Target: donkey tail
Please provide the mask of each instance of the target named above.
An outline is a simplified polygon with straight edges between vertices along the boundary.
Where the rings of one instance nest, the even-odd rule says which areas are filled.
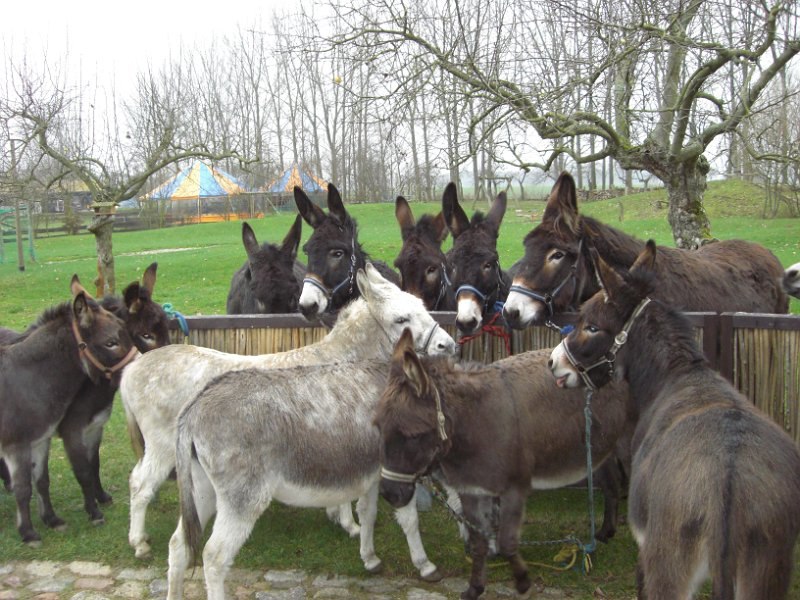
[[[710,537],[711,542],[708,546],[709,556],[709,567],[712,580],[712,600],[735,600],[734,584],[736,576],[737,549],[738,545],[732,537],[738,531],[732,528],[732,524],[736,521],[735,517],[734,486],[737,478],[731,469],[726,469],[725,475],[724,490],[718,507],[719,511],[714,522],[709,523],[712,529]]]
[[[126,416],[127,429],[132,449],[136,455],[137,459],[141,460],[144,456],[145,442],[142,432],[134,415],[126,408],[125,412]]]
[[[182,411],[178,419],[177,428],[176,459],[176,469],[179,494],[181,520],[186,545],[190,552],[195,565],[200,554],[202,538],[202,529],[195,501],[193,487],[192,462],[195,449],[191,435],[186,426],[185,411]]]

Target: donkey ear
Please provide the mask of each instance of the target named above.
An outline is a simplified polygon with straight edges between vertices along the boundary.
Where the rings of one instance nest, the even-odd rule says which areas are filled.
[[[70,287],[71,292],[74,298],[81,293],[85,294],[88,296],[90,296],[86,289],[82,286],[80,282],[77,274],[74,274],[71,280]]]
[[[624,284],[623,280],[617,272],[602,259],[594,248],[590,248],[590,252],[593,258],[593,263],[603,292],[607,302],[616,297],[620,289]]]
[[[290,253],[293,258],[296,258],[301,240],[302,230],[302,220],[300,214],[296,218],[294,223],[285,237],[282,242],[282,250],[286,253]]]
[[[126,287],[123,293],[123,300],[130,314],[136,314],[141,307],[142,301],[140,293],[143,289],[138,282],[133,282]]]
[[[249,260],[253,259],[260,249],[259,245],[253,230],[247,222],[243,222],[242,229],[242,241]]]
[[[157,268],[158,264],[157,262],[153,262],[148,266],[143,275],[142,282],[143,287],[152,295],[156,281]]]
[[[415,351],[413,336],[409,328],[405,328],[394,348],[393,357],[393,362],[401,366],[404,374],[410,383],[415,389],[416,395],[421,396],[427,392],[428,386],[428,378],[418,356]]]
[[[459,204],[458,199],[457,188],[454,182],[450,182],[446,187],[443,194],[442,203],[442,211],[448,228],[455,239],[462,233],[469,228],[469,220],[466,214]]]
[[[367,262],[364,269],[358,269],[356,276],[356,284],[362,296],[368,304],[371,304],[373,297],[372,283],[366,272],[367,269],[374,268],[370,262]]]
[[[404,197],[398,196],[395,203],[395,215],[401,230],[401,238],[404,242],[413,229],[416,223],[410,207],[408,203]]]
[[[498,232],[507,207],[507,197],[505,192],[500,192],[493,202],[493,203],[486,217],[486,222],[490,224],[495,230],[495,232]]]
[[[87,292],[85,290],[77,293],[74,297],[72,303],[72,309],[74,317],[80,326],[84,328],[90,327],[93,321],[94,317],[93,311],[90,303],[92,302]]]
[[[649,239],[644,248],[640,253],[635,261],[628,271],[632,274],[640,274],[651,273],[655,270],[656,248],[655,240]]]
[[[568,231],[574,235],[578,235],[579,231],[579,217],[577,203],[577,194],[574,180],[569,173],[563,172],[556,181],[551,191],[543,216],[543,221],[549,221],[553,223],[558,227],[562,224],[566,227]]]
[[[340,194],[337,188],[333,184],[329,183],[328,188],[328,212],[342,225],[347,221],[347,214]]]
[[[432,224],[434,228],[436,237],[436,241],[441,245],[443,241],[447,238],[448,233],[448,229],[442,212],[440,212],[432,219]]]
[[[303,191],[299,186],[294,186],[294,199],[299,212],[302,217],[312,228],[316,229],[325,219],[325,214],[323,210],[311,201],[309,197]],[[331,187],[329,183],[329,188]],[[330,188],[329,193],[330,196]]]

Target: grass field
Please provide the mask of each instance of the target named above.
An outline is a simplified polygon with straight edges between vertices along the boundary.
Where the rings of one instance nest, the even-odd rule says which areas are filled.
[[[51,464],[52,490],[56,509],[69,525],[67,532],[47,531],[36,518],[35,525],[43,537],[43,547],[35,551],[20,544],[14,525],[15,506],[11,496],[0,492],[0,563],[10,559],[39,560],[92,560],[134,567],[139,564],[127,544],[128,506],[127,476],[135,461],[124,428],[123,412],[117,401],[102,447],[102,475],[116,502],[105,510],[107,524],[92,528],[83,510],[79,489],[66,462],[60,441],[55,441]],[[223,313],[230,277],[246,258],[241,243],[241,222],[226,222],[150,231],[119,233],[114,236],[118,293],[153,261],[159,261],[155,298],[188,315]],[[363,575],[357,544],[326,520],[324,512],[271,506],[238,557],[235,565],[248,568],[296,568],[355,576]],[[36,246],[38,261],[19,273],[14,262],[15,248],[5,245],[6,264],[0,264],[0,326],[22,330],[50,305],[68,299],[70,277],[76,272],[89,290],[96,272],[94,238],[87,234],[38,240]],[[762,201],[758,189],[736,182],[712,183],[706,202],[714,233],[719,239],[740,238],[754,240],[770,248],[786,266],[800,260],[800,219],[759,219]],[[635,547],[625,526],[614,541],[597,549],[594,569],[587,577],[575,569],[562,573],[535,566],[532,574],[546,584],[568,590],[580,598],[591,597],[599,587],[607,598],[629,598],[633,595]],[[584,538],[588,528],[585,490],[568,489],[533,495],[524,534],[525,539],[555,538],[572,532]],[[672,244],[665,209],[657,207],[665,192],[661,191],[583,205],[582,210],[643,239],[652,237],[662,244]],[[360,241],[373,258],[392,262],[401,244],[392,204],[350,206],[360,225]],[[440,507],[422,515],[422,533],[429,555],[445,574],[464,576],[468,570],[461,544],[456,539],[455,526]],[[522,238],[540,219],[544,205],[540,202],[510,203],[502,228],[499,246],[502,266],[507,267],[522,255]],[[154,555],[149,564],[166,569],[167,542],[176,524],[177,496],[174,482],[168,482],[148,513],[148,530],[152,536]],[[387,575],[415,577],[402,534],[382,502],[375,543]],[[251,222],[260,241],[280,242],[294,220],[294,214],[284,214]],[[526,547],[524,555],[533,561],[549,562],[554,548]],[[491,579],[505,582],[511,577],[506,567],[492,568]],[[439,205],[413,204],[415,215],[439,211]],[[800,582],[795,581],[793,597],[800,598]],[[800,303],[793,301],[792,311],[800,314]],[[304,224],[304,242],[311,230]]]

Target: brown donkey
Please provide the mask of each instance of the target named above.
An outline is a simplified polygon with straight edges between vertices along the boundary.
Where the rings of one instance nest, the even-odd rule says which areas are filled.
[[[614,268],[628,270],[644,247],[642,241],[578,212],[576,190],[573,178],[566,172],[561,174],[552,189],[541,223],[524,238],[525,256],[515,264],[514,278],[502,313],[510,326],[519,329],[546,322],[555,314],[575,309],[598,290],[594,270],[585,250],[588,245],[595,248],[602,259]],[[741,240],[727,240],[708,244],[694,251],[659,246],[658,286],[652,294],[677,310],[692,311],[787,313],[788,299],[781,286],[784,270],[777,258],[764,246]]]
[[[518,592],[525,592],[530,585],[527,568],[518,551],[520,530],[527,496],[532,489],[553,489],[580,481],[586,476],[584,396],[581,390],[559,391],[548,373],[548,351],[526,352],[488,364],[459,364],[448,358],[419,357],[414,350],[413,341],[406,331],[395,346],[387,385],[382,395],[374,421],[381,433],[381,494],[393,507],[405,506],[412,498],[416,478],[432,470],[461,496],[464,518],[475,527],[468,533],[472,565],[469,587],[461,597],[475,599],[485,590],[488,539],[492,534],[486,510],[492,498],[499,498],[498,554],[510,560]],[[591,433],[594,465],[599,466],[612,453],[626,417],[628,391],[624,388],[608,389],[597,395]]]
[[[600,259],[596,267],[604,289],[583,305],[577,327],[553,352],[550,366],[559,386],[602,386],[619,377],[627,380],[641,416],[632,443],[634,453],[628,506],[630,527],[639,547],[639,596],[649,600],[691,598],[703,581],[711,577],[714,600],[778,600],[787,596],[793,563],[793,551],[800,528],[800,453],[788,435],[707,364],[687,321],[672,308],[648,297],[657,285],[656,246],[651,240],[628,272],[621,276]]]

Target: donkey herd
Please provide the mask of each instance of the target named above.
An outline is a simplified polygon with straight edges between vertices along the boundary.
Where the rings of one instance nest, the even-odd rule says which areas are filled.
[[[554,185],[541,222],[523,239],[524,255],[507,271],[501,268],[496,244],[507,205],[501,192],[487,212],[466,216],[453,183],[444,188],[441,213],[415,218],[408,202],[399,196],[394,207],[403,244],[393,266],[371,260],[358,241],[358,228],[333,184],[328,188],[327,213],[295,187],[298,215],[281,244],[259,243],[250,224],[243,223],[242,240],[247,259],[232,279],[226,307],[229,314],[300,312],[307,320],[335,323],[321,342],[278,354],[247,357],[169,341],[166,313],[153,299],[156,263],[118,297],[94,300],[73,276],[71,301],[49,308],[23,333],[0,328],[0,474],[17,504],[17,528],[24,544],[41,545],[29,509],[35,489],[41,520],[50,528],[64,528],[50,500],[48,458],[52,436],[61,436],[92,523],[103,523],[100,506],[111,501],[100,480],[99,446],[118,389],[137,461],[130,475],[130,544],[140,559],[151,554],[145,511],[163,482],[175,472],[181,501],[176,530],[169,541],[168,598],[182,598],[185,571],[202,558],[208,598],[225,599],[225,577],[257,521],[273,500],[300,507],[320,507],[351,536],[360,538],[360,557],[369,573],[381,568],[373,541],[379,494],[393,507],[420,577],[431,582],[442,578],[422,544],[415,498],[420,477],[430,475],[446,489],[451,509],[462,515],[472,565],[463,598],[475,599],[486,590],[489,546],[510,563],[517,592],[526,593],[532,583],[518,547],[526,502],[531,490],[559,488],[586,478],[588,452],[606,507],[597,540],[608,542],[617,531],[619,501],[627,494],[628,524],[639,549],[637,580],[639,598],[689,599],[710,579],[712,599],[774,599],[787,597],[800,525],[800,453],[788,435],[709,367],[681,311],[787,313],[789,295],[800,298],[800,263],[785,269],[768,249],[746,241],[719,241],[690,252],[643,242],[578,212],[574,179],[564,172]],[[552,326],[559,313],[579,312],[577,323],[555,349],[524,352],[485,365],[456,360],[457,344],[427,311],[455,311],[457,332],[466,339],[494,327]],[[308,263],[298,261],[303,221],[314,230],[303,248]],[[584,405],[592,397],[589,453]],[[214,515],[212,531],[204,546],[203,530]],[[448,253],[441,248],[448,235],[454,240]]]

